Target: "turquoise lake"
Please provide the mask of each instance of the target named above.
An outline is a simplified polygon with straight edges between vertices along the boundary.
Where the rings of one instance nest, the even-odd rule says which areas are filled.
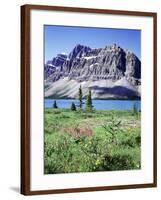
[[[92,102],[94,109],[99,110],[132,110],[135,104],[137,110],[141,110],[141,101],[139,100],[92,100]],[[45,99],[44,102],[45,108],[52,108],[53,106],[54,100],[56,100],[58,108],[69,108],[71,107],[71,103],[74,102],[76,106],[79,106],[79,100],[73,99]],[[85,107],[85,100],[82,102],[84,102],[83,107]]]

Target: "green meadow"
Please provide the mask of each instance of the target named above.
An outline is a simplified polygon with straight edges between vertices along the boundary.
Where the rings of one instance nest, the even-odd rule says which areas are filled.
[[[65,173],[80,172],[108,171],[121,170],[127,170],[140,169],[141,165],[140,163],[141,159],[141,140],[140,117],[141,113],[134,110],[128,111],[97,111],[87,112],[82,110],[72,111],[69,109],[63,109],[45,108],[45,116],[44,155],[44,170],[45,174]]]

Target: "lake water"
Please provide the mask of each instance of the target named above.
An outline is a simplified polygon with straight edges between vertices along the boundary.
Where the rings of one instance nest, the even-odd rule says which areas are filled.
[[[94,107],[94,109],[99,110],[132,110],[134,105],[136,106],[137,110],[141,110],[141,101],[139,100],[92,100],[92,103]],[[79,104],[79,100],[73,99],[45,99],[44,104],[45,102],[45,108],[52,108],[53,106],[54,100],[56,100],[58,108],[69,108],[71,107],[71,103],[74,102],[77,107]],[[85,107],[85,99],[84,102],[83,107]]]

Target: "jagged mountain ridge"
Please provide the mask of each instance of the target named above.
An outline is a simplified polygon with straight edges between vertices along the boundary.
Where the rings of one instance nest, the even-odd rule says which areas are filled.
[[[44,67],[45,77],[45,97],[62,98],[76,98],[77,96],[79,86],[81,85],[84,91],[84,96],[86,96],[90,87],[91,91],[92,89],[93,98],[98,98],[104,99],[108,98],[125,99],[136,99],[140,98],[141,72],[141,63],[137,56],[133,53],[128,50],[125,50],[119,46],[115,44],[103,48],[93,49],[89,47],[83,45],[77,44],[68,56],[64,54],[59,54],[51,60],[46,63]]]

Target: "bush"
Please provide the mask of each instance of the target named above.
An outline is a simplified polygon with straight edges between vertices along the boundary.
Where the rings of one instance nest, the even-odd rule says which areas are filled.
[[[56,101],[56,99],[53,104],[53,108],[57,109],[58,107]]]
[[[103,158],[101,155],[100,140],[96,137],[87,137],[83,136],[78,138],[73,137],[69,135],[60,134],[56,134],[54,138],[48,142],[49,137],[45,143],[45,174],[61,173],[82,172],[82,171],[86,172],[90,172],[103,169],[102,168]]]
[[[76,107],[74,102],[72,102],[71,106],[71,110],[74,111],[76,111]]]
[[[106,135],[109,139],[111,143],[117,143],[117,135],[121,133],[122,131],[120,127],[121,125],[121,121],[120,121],[116,119],[115,119],[113,115],[111,115],[111,117],[107,122],[107,123],[102,125],[102,126],[104,129]]]
[[[110,155],[106,155],[105,158],[104,165],[104,169],[108,171],[121,170],[140,169],[138,168],[140,168],[140,162],[138,160],[134,159],[134,152],[129,150],[130,149],[119,149],[117,150],[116,148],[115,152],[114,152]]]

